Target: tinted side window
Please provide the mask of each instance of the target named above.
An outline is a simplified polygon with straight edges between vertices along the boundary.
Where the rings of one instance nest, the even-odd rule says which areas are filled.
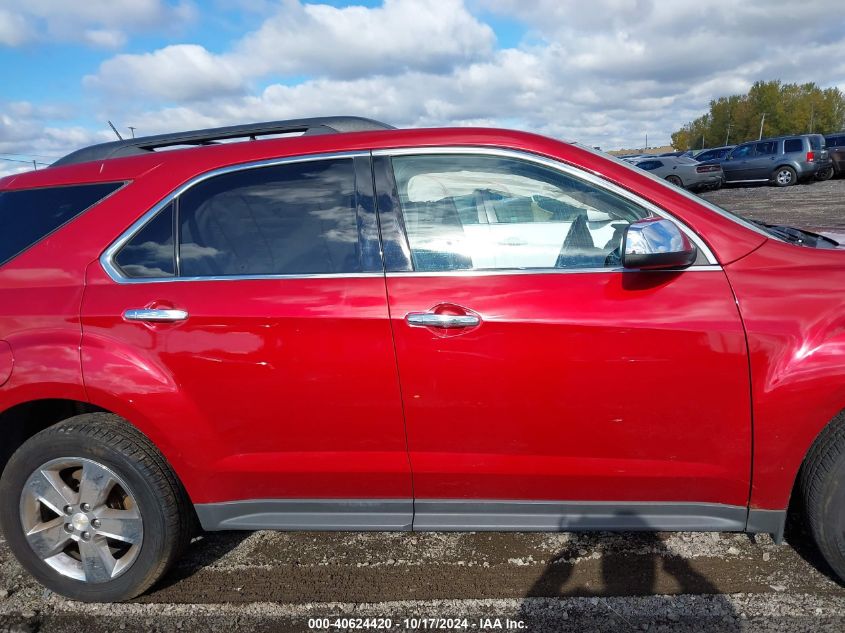
[[[803,143],[801,139],[786,139],[784,142],[784,153],[803,152]]]
[[[173,233],[173,204],[159,213],[140,230],[133,237],[128,243],[124,245],[115,257],[114,262],[127,277],[134,278],[151,278],[172,277],[176,275],[175,252]]]
[[[695,159],[700,162],[703,161],[711,160],[717,157],[717,151],[706,151],[696,156]]]
[[[180,276],[211,276],[342,273],[362,271],[359,255],[355,174],[351,158],[298,163],[244,170],[211,178],[188,190],[179,201],[180,244],[179,251]]]
[[[586,268],[619,266],[619,249],[625,228],[632,222],[648,216],[648,211],[611,192],[553,169],[518,159],[475,155],[394,156],[393,163],[397,188],[414,270],[432,272],[459,270]]]
[[[659,168],[664,164],[660,161],[653,160],[651,161],[642,161],[636,164],[639,168],[646,170],[653,170]]]
[[[122,186],[122,182],[43,188],[0,192],[0,265],[4,264],[77,216]]]
[[[752,143],[748,145],[739,146],[734,150],[731,156],[735,159],[740,158],[747,158],[754,154],[754,147]]]
[[[777,141],[768,141],[766,142],[761,142],[756,144],[756,151],[757,155],[770,155],[776,152]]]
[[[845,137],[838,136],[840,137],[831,137],[827,139],[827,147],[831,148],[832,147],[840,147],[845,145]]]

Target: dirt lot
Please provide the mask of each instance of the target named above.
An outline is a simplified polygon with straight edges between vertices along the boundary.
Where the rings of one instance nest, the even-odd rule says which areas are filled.
[[[821,183],[801,184],[783,189],[766,185],[724,188],[718,191],[705,193],[704,197],[721,206],[749,217],[771,223],[790,224],[806,228],[824,228],[845,231],[845,179],[836,179]]]
[[[442,534],[218,533],[197,539],[184,559],[153,591],[131,603],[119,605],[88,605],[69,602],[41,588],[24,573],[0,541],[0,630],[69,632],[234,630],[308,631],[310,617],[341,618],[392,618],[392,630],[431,630],[434,621],[404,622],[405,618],[468,618],[450,630],[508,630],[544,631],[837,631],[845,631],[845,589],[832,580],[800,526],[792,523],[784,546],[775,546],[768,537],[713,533],[645,534]],[[760,187],[722,190],[705,195],[715,203],[761,220],[845,231],[845,180],[787,188]],[[336,627],[310,630],[348,630],[342,619]]]

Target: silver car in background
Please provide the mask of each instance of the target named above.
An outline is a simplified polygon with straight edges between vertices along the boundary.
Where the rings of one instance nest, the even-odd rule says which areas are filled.
[[[684,156],[658,156],[641,158],[630,160],[633,164],[642,169],[649,171],[679,187],[691,190],[717,189],[721,187],[724,177],[721,164],[701,163],[691,158]]]

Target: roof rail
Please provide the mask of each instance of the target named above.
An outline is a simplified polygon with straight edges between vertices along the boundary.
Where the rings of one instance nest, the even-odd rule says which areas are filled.
[[[348,116],[297,119],[281,121],[256,123],[148,136],[97,144],[77,150],[55,161],[51,166],[60,166],[141,154],[154,151],[160,148],[182,145],[210,145],[222,140],[244,137],[254,140],[258,137],[279,134],[301,132],[306,135],[323,134],[376,130],[395,129],[393,126],[367,118]]]

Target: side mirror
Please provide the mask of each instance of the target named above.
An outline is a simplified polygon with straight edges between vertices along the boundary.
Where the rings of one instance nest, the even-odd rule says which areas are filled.
[[[697,256],[697,248],[673,221],[661,218],[649,218],[632,223],[627,227],[622,244],[622,265],[626,268],[647,270],[684,268],[693,264]]]

